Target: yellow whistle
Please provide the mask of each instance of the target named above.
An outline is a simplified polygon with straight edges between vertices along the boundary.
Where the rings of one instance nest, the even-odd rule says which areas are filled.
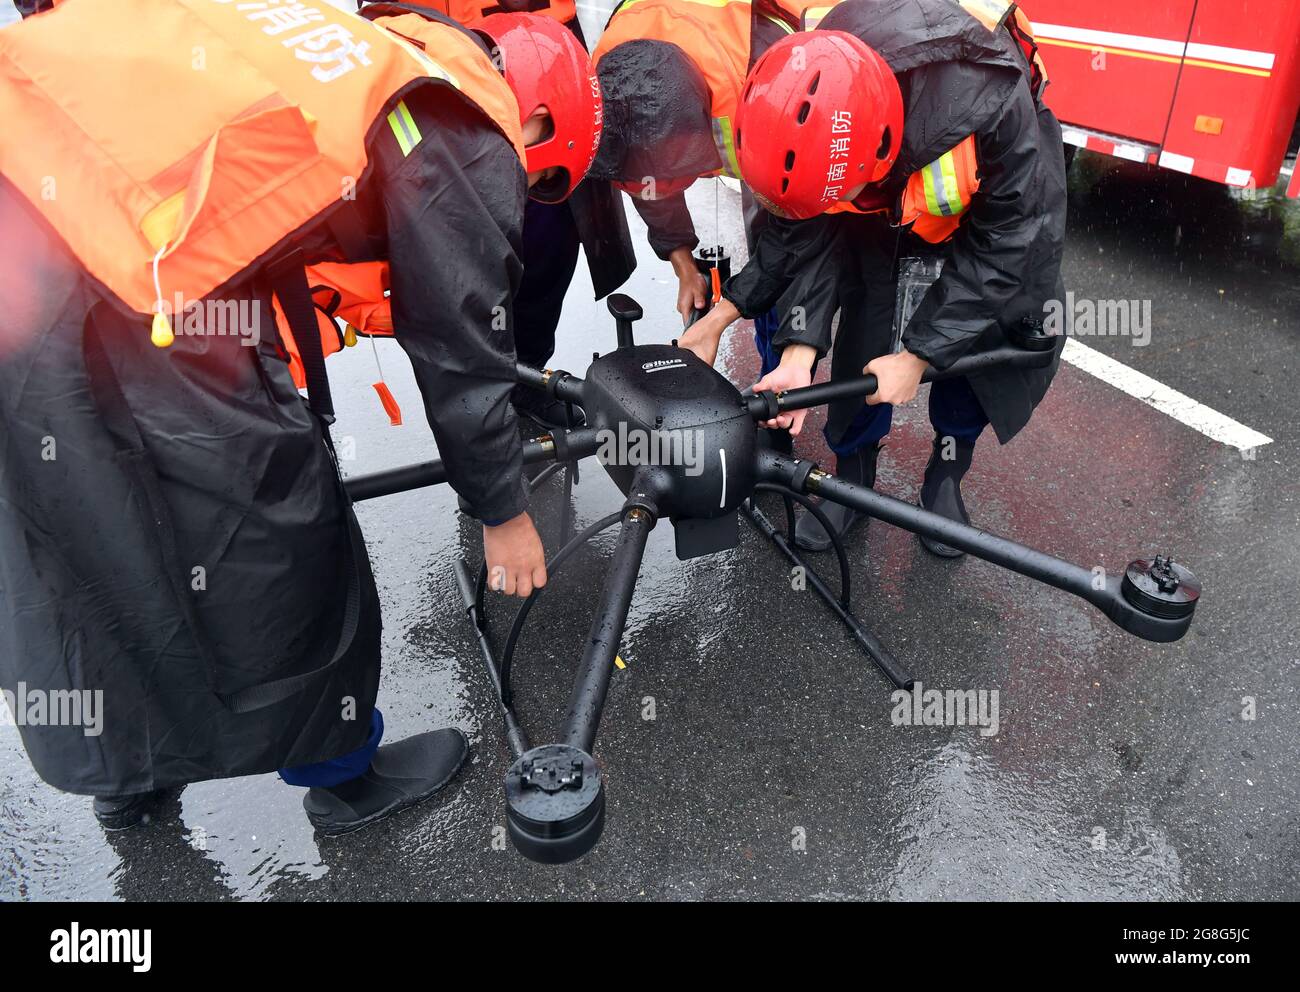
[[[153,317],[151,332],[151,341],[154,346],[160,348],[168,348],[174,341],[175,334],[167,317],[164,313],[160,312]]]
[[[345,347],[354,347],[357,343],[357,335],[354,327],[349,324],[345,324],[343,341]]]

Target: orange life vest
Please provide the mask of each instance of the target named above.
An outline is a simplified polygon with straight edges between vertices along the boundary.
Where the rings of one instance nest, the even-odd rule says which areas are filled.
[[[565,25],[577,18],[577,12],[574,0],[500,0],[423,0],[424,5],[440,11],[460,23],[470,25],[482,18],[497,13],[512,13],[529,12],[551,17]]]
[[[910,226],[913,233],[932,243],[941,243],[954,235],[979,186],[975,135],[970,135],[955,147],[936,160],[910,176],[902,197],[900,222],[905,226]]]
[[[514,97],[484,51],[460,29],[410,13],[373,23],[325,3],[276,7],[197,0],[66,0],[55,11],[0,31],[0,120],[25,140],[0,143],[0,170],[51,224],[91,276],[137,313],[166,310],[175,294],[194,302],[211,294],[255,263],[267,261],[298,232],[347,198],[368,170],[366,141],[373,125],[387,115],[396,135],[413,142],[400,99],[419,85],[440,85],[470,102],[511,141],[522,163],[523,141]],[[328,351],[338,350],[338,330],[331,321],[321,336]],[[285,337],[300,385],[304,378],[290,332]]]

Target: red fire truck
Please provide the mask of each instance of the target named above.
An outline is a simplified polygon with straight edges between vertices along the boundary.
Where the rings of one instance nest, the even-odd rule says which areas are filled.
[[[1022,5],[1029,14],[1051,78],[1047,99],[1062,123],[1066,144],[1182,172],[1239,188],[1268,189],[1287,171],[1284,165],[1300,113],[1300,0],[1027,0]],[[1292,169],[1287,195],[1300,198],[1300,169]]]

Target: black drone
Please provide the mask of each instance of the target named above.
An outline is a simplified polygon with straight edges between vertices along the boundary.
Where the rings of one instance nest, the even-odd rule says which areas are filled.
[[[1174,642],[1188,631],[1201,588],[1192,572],[1165,555],[1132,561],[1122,574],[1097,583],[1092,570],[834,477],[807,460],[782,455],[760,442],[760,424],[781,413],[875,392],[876,377],[869,375],[782,392],[745,395],[710,366],[676,344],[635,345],[631,324],[642,316],[640,305],[622,293],[608,298],[618,335],[618,349],[594,358],[584,381],[565,372],[517,366],[519,382],[585,411],[586,426],[547,435],[524,445],[524,464],[552,462],[544,475],[597,453],[608,434],[692,432],[704,457],[693,464],[624,464],[602,457],[605,469],[627,498],[621,508],[572,537],[547,564],[550,572],[598,533],[618,523],[620,532],[567,709],[561,743],[531,746],[514,710],[509,672],[519,634],[540,589],[521,604],[498,664],[484,617],[485,568],[475,581],[463,559],[456,563],[458,583],[495,689],[513,759],[505,781],[509,835],[518,851],[535,862],[564,863],[584,855],[599,841],[606,815],[602,774],[591,753],[650,529],[664,516],[674,523],[677,557],[687,559],[737,547],[741,514],[792,562],[804,568],[810,585],[894,686],[910,691],[915,680],[851,612],[848,561],[840,541],[833,542],[842,575],[839,596],[799,556],[791,536],[796,501],[820,519],[832,534],[812,494],[966,552],[1089,601],[1125,631],[1150,641]],[[1062,340],[1028,326],[1011,345],[963,358],[942,373],[928,372],[925,381],[980,372],[995,366],[1046,366]],[[446,482],[443,463],[434,461],[346,480],[349,496],[358,501]],[[773,492],[784,498],[788,528],[783,534],[756,506],[754,495]]]

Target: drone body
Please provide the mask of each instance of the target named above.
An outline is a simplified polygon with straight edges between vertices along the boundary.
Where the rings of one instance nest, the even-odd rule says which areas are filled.
[[[615,438],[641,442],[641,450],[677,452],[691,457],[645,460],[635,457],[600,457],[607,472],[625,495],[652,499],[659,515],[671,518],[676,526],[677,552],[682,559],[728,549],[738,544],[737,508],[754,492],[756,429],[744,398],[732,384],[689,352],[670,345],[641,345],[616,350],[593,361],[584,380],[583,403],[588,422],[603,440]],[[669,439],[671,443],[655,444],[657,438]]]

